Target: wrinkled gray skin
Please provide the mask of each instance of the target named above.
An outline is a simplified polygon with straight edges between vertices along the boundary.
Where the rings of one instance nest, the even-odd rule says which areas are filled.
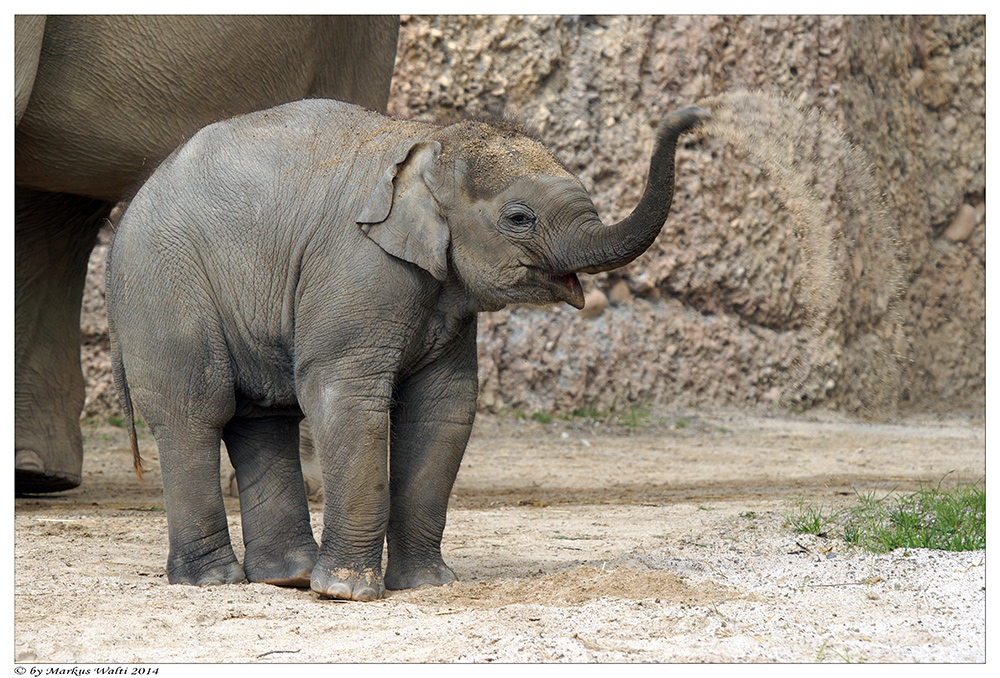
[[[312,443],[312,434],[307,422],[304,418],[300,423],[300,455],[307,496],[311,502],[322,502],[323,498],[322,477],[322,471]],[[230,471],[223,486],[227,495],[235,498],[239,497],[238,483],[235,471]]]
[[[631,261],[652,243],[670,210],[676,137],[708,116],[702,109],[688,109],[669,115],[661,125],[647,192],[631,217],[613,227],[602,224],[583,186],[539,144],[507,127],[468,121],[445,127],[391,119],[338,101],[306,100],[218,123],[201,131],[163,163],[135,197],[119,224],[109,257],[106,292],[115,380],[124,410],[132,418],[131,396],[158,442],[169,530],[168,578],[171,583],[210,584],[251,580],[306,587],[335,599],[373,600],[386,590],[445,584],[456,577],[442,559],[440,547],[448,500],[473,424],[477,394],[476,314],[514,303],[584,305],[577,273],[607,270]],[[318,550],[312,536],[299,454],[299,421],[308,419],[323,470],[324,534]],[[220,439],[224,440],[237,475],[246,555],[242,568],[231,547],[219,478]],[[388,541],[388,567],[382,576],[382,540]]]
[[[80,308],[89,255],[101,224],[115,202],[130,195],[161,159],[202,126],[223,118],[310,96],[337,98],[384,111],[396,52],[398,19],[392,17],[74,16],[39,17],[15,16],[15,492],[53,492],[77,486],[81,481],[82,449],[79,419],[85,398],[80,362]]]

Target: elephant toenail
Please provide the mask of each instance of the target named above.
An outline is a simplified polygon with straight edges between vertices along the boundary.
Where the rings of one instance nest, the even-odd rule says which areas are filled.
[[[37,453],[31,450],[20,450],[16,452],[15,461],[15,469],[19,471],[38,473],[45,473],[45,467],[44,463]]]

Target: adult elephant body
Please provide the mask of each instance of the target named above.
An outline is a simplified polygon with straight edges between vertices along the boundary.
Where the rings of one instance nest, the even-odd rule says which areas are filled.
[[[127,196],[170,152],[200,128],[214,121],[306,97],[334,98],[385,111],[396,50],[398,19],[387,17],[240,17],[68,16],[43,18],[18,16],[15,20],[15,184],[16,230],[15,337],[15,488],[18,493],[57,491],[77,486],[81,481],[82,450],[79,420],[85,394],[79,355],[79,314],[88,258],[101,222],[115,202]]]

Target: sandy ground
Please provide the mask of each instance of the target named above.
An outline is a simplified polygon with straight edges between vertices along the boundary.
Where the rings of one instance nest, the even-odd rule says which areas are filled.
[[[141,442],[149,470],[142,484],[132,474],[124,430],[105,425],[86,428],[85,484],[58,496],[15,500],[15,661],[28,663],[317,662],[978,662],[985,661],[985,554],[914,550],[875,555],[854,552],[840,539],[795,535],[785,521],[802,499],[830,510],[852,504],[855,491],[913,490],[921,483],[985,478],[985,429],[982,419],[921,417],[877,426],[828,417],[825,421],[718,414],[663,418],[640,429],[585,421],[547,423],[480,417],[454,492],[443,549],[460,582],[447,587],[393,593],[374,603],[340,603],[321,599],[310,591],[255,584],[207,588],[167,585],[164,572],[167,540],[155,446],[148,433]],[[241,555],[238,499],[226,498],[237,555]],[[313,504],[313,521],[319,537],[320,504]]]

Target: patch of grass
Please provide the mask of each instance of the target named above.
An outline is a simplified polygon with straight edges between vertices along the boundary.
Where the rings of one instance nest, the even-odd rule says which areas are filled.
[[[839,534],[846,542],[870,552],[883,553],[899,548],[926,548],[953,551],[985,549],[985,489],[973,483],[960,484],[950,489],[942,489],[940,481],[936,486],[923,488],[913,493],[895,496],[891,491],[878,498],[874,491],[865,495],[857,494],[857,505],[838,512],[829,513],[800,500],[798,511],[786,515],[787,522],[796,532],[826,536],[839,526]]]
[[[591,422],[616,422],[622,426],[633,428],[643,427],[651,424],[651,411],[648,406],[641,404],[632,405],[625,409],[619,409],[613,404],[610,410],[605,410],[589,407],[578,409],[571,412],[552,413],[540,411],[527,415],[516,409],[509,410],[510,414],[517,418],[522,419],[530,418],[540,423],[549,423],[556,419],[564,421],[572,421],[583,420]]]
[[[499,416],[508,416],[517,420],[523,420],[528,418],[527,414],[524,411],[517,407],[504,406],[498,413]]]
[[[850,654],[849,650],[845,649],[844,652],[839,652],[827,646],[833,637],[827,637],[821,646],[818,651],[815,659],[815,663],[822,663],[829,660],[834,661],[838,661],[845,663],[853,663]],[[864,657],[859,661],[864,662]]]
[[[107,416],[107,423],[115,427],[120,428],[124,427],[125,423],[124,417],[119,416],[115,415]]]
[[[610,417],[610,413],[606,411],[588,407],[579,409],[567,414],[559,414],[560,418],[567,421],[582,419],[592,421],[605,421]]]
[[[642,428],[654,425],[668,426],[675,429],[683,429],[689,425],[685,420],[669,420],[661,418],[654,418],[651,406],[642,402],[620,407],[616,398],[607,410],[589,406],[568,412],[555,412],[537,411],[530,414],[516,406],[508,406],[501,409],[498,414],[520,420],[532,420],[545,424],[558,420],[570,422],[582,420],[586,422],[615,424],[628,428]],[[719,433],[729,433],[724,427],[719,427]]]
[[[597,410],[579,410],[572,413],[553,413],[542,411],[536,411],[530,414],[517,407],[505,407],[498,413],[502,416],[508,416],[521,421],[529,419],[539,423],[546,424],[550,423],[558,419],[566,421],[571,421],[574,419],[582,418],[598,420],[607,415]]]
[[[955,551],[985,549],[985,489],[972,484],[961,485],[949,490],[943,490],[939,482],[936,487],[924,488],[911,494],[891,498],[887,495],[879,499],[874,492],[858,497],[859,505],[852,509],[844,527],[844,539],[849,542],[873,552],[888,552],[898,548],[925,548]]]
[[[650,411],[648,407],[640,404],[630,406],[628,409],[622,411],[619,417],[619,423],[624,426],[633,428],[645,426],[649,424],[650,415]]]
[[[823,537],[827,536],[831,527],[836,526],[838,516],[836,512],[828,514],[821,509],[807,503],[804,499],[800,499],[797,512],[786,514],[786,521],[797,534],[810,534]]]

